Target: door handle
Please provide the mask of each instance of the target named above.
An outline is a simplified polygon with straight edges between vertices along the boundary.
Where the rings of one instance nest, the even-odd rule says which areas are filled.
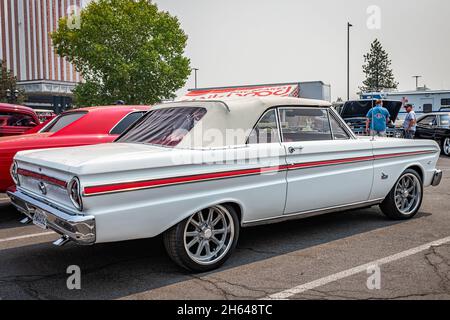
[[[297,150],[300,151],[301,151],[305,148],[300,146],[298,147],[290,147],[288,148],[288,152],[291,154],[295,153]]]

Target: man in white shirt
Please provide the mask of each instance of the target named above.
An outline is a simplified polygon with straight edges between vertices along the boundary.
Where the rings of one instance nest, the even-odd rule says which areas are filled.
[[[404,121],[403,126],[403,128],[405,132],[405,138],[408,139],[414,139],[414,138],[416,131],[416,123],[417,123],[416,119],[416,115],[411,104],[406,104],[405,107],[407,114]]]

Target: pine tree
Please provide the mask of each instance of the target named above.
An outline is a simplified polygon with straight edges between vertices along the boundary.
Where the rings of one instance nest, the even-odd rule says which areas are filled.
[[[0,60],[0,102],[4,102],[9,103],[9,99],[7,95],[7,90],[10,90],[10,93],[14,93],[17,89],[19,91],[19,95],[14,102],[19,104],[23,102],[25,98],[24,92],[17,87],[17,79],[10,70],[8,70],[5,60]]]
[[[394,75],[391,66],[392,62],[389,58],[388,53],[383,48],[379,40],[377,38],[371,45],[370,52],[364,55],[365,64],[363,66],[363,71],[366,77],[360,89],[363,92],[368,92],[373,91],[378,92],[387,89],[396,89],[399,83],[395,81]]]

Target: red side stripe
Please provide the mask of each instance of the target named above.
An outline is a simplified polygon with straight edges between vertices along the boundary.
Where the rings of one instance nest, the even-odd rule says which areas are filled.
[[[411,155],[417,155],[421,154],[434,153],[434,151],[420,151],[416,152],[411,152],[388,154],[350,158],[312,162],[302,163],[265,168],[261,168],[242,170],[212,173],[188,176],[151,180],[136,182],[130,182],[107,185],[84,187],[84,195],[88,196],[98,194],[114,192],[122,192],[132,190],[166,186],[183,183],[188,183],[227,178],[239,177],[239,176],[263,174],[269,172],[279,172],[287,170],[292,170],[339,164],[345,164],[357,162],[378,160]]]
[[[303,163],[294,164],[289,166],[289,169],[293,169],[308,168],[313,167],[330,165],[357,162],[366,161],[370,161],[374,159],[373,156],[368,156],[364,157],[357,157],[353,158],[341,159],[322,161]]]
[[[67,187],[67,182],[54,178],[44,175],[27,170],[23,169],[18,169],[18,174],[27,177],[33,178],[39,180],[58,186],[65,188]]]
[[[131,190],[136,189],[157,187],[182,183],[186,183],[209,180],[228,178],[247,175],[254,175],[272,172],[279,172],[287,169],[287,166],[275,166],[277,167],[262,168],[232,171],[212,173],[189,176],[168,178],[138,182],[131,182],[109,185],[86,187],[84,189],[84,194],[88,195],[111,192]]]

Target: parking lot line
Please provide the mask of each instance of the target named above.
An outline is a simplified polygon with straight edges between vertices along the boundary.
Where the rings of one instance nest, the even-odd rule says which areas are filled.
[[[326,277],[289,289],[271,295],[264,299],[269,300],[285,300],[291,297],[325,285],[351,276],[363,272],[365,272],[370,268],[374,266],[381,266],[416,254],[427,250],[433,247],[439,246],[450,242],[450,236],[442,239],[419,246],[384,258],[370,262],[366,264],[349,269]]]
[[[44,232],[42,233],[32,234],[20,236],[7,238],[3,239],[0,239],[0,243],[13,241],[17,240],[21,240],[25,239],[38,237],[50,235],[55,234],[54,232]]]

